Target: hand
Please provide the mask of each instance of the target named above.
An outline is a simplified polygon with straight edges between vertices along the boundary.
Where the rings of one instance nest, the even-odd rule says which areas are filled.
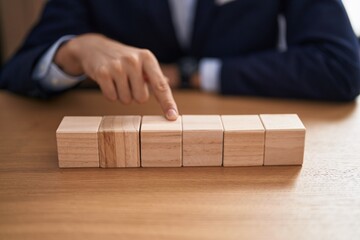
[[[178,110],[167,79],[163,74],[156,58],[149,50],[132,47],[117,42],[98,34],[85,34],[74,38],[60,47],[56,53],[54,61],[60,67],[67,73],[73,75],[85,74],[95,81],[100,87],[103,93],[108,99],[113,101],[118,100],[125,104],[129,104],[134,100],[139,103],[143,103],[147,101],[149,97],[149,91],[148,86],[151,88],[165,115],[168,120],[176,120],[178,116]]]

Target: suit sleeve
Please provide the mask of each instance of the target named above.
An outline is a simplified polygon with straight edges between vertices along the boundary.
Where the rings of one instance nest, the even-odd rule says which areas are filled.
[[[221,72],[221,91],[225,94],[248,95],[260,95],[269,96],[326,100],[343,101],[350,101],[356,98],[360,90],[360,73],[359,46],[341,1],[337,0],[294,0],[285,2],[284,11],[287,24],[287,50],[283,52],[272,50],[252,54],[247,56],[224,59]]]
[[[0,77],[0,88],[7,89],[16,93],[36,97],[47,98],[56,93],[43,89],[37,81],[32,78],[33,69],[41,56],[60,38],[65,35],[77,35],[91,31],[89,23],[88,12],[86,2],[82,0],[50,0],[46,5],[40,20],[27,37],[21,48],[17,52],[8,62],[3,68]]]

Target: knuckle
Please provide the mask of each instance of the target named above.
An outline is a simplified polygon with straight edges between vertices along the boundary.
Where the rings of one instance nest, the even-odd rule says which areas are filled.
[[[162,107],[163,105],[166,109],[173,108],[174,107],[174,103],[173,102],[169,100],[166,100],[162,102]]]
[[[155,84],[155,91],[162,93],[164,93],[168,91],[169,89],[169,84],[165,81],[159,81],[159,82]]]
[[[110,78],[110,72],[106,65],[102,65],[98,67],[95,74],[97,78],[103,81],[105,80],[109,80]]]
[[[123,56],[123,60],[129,65],[134,67],[138,65],[139,63],[139,62],[138,58],[134,55],[125,55],[127,56]]]
[[[150,50],[146,49],[141,49],[140,51],[140,55],[143,59],[148,60],[153,58],[154,56],[152,52]]]
[[[113,60],[111,64],[113,69],[117,72],[122,72],[123,70],[122,64],[120,60],[116,59],[117,60]]]

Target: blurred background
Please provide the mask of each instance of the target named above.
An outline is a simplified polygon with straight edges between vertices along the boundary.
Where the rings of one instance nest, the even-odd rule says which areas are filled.
[[[46,0],[0,0],[0,63],[4,63],[13,53],[19,46],[33,24],[37,21]],[[348,12],[349,17],[355,32],[359,38],[360,36],[360,0],[343,0],[343,3]]]

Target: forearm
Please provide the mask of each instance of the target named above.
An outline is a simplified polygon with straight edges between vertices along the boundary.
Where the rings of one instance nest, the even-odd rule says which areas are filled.
[[[62,37],[53,44],[43,55],[38,61],[33,71],[32,78],[36,81],[46,90],[50,92],[58,92],[70,89],[86,78],[86,75],[79,75],[77,76],[71,75],[63,71],[54,61],[54,56],[58,53],[60,48],[70,40],[76,36],[71,35],[67,35]]]
[[[224,59],[221,74],[221,91],[225,94],[248,95],[258,95],[280,97],[302,98],[330,100],[352,100],[359,94],[360,82],[360,64],[358,58],[352,54],[342,54],[342,51],[336,48],[323,46],[309,45],[309,46],[290,47],[287,51],[282,53],[275,50],[261,53],[253,54],[248,56],[228,59]]]
[[[33,70],[38,60],[42,55],[48,49],[50,44],[43,44],[26,51],[21,51],[14,56],[2,69],[0,80],[0,87],[11,91],[16,93],[34,97],[46,98],[50,96],[50,94],[44,90],[38,82],[32,78]]]
[[[80,35],[84,33],[92,31],[87,18],[87,7],[83,1],[61,0],[48,1],[45,7],[40,20],[36,26],[32,30],[17,53],[11,59],[2,69],[0,81],[0,87],[18,93],[30,96],[47,98],[62,91],[53,92],[43,88],[41,84],[37,79],[33,77],[34,71],[41,58],[55,42],[63,36],[68,35]],[[64,19],[74,19],[71,21],[64,21]]]

